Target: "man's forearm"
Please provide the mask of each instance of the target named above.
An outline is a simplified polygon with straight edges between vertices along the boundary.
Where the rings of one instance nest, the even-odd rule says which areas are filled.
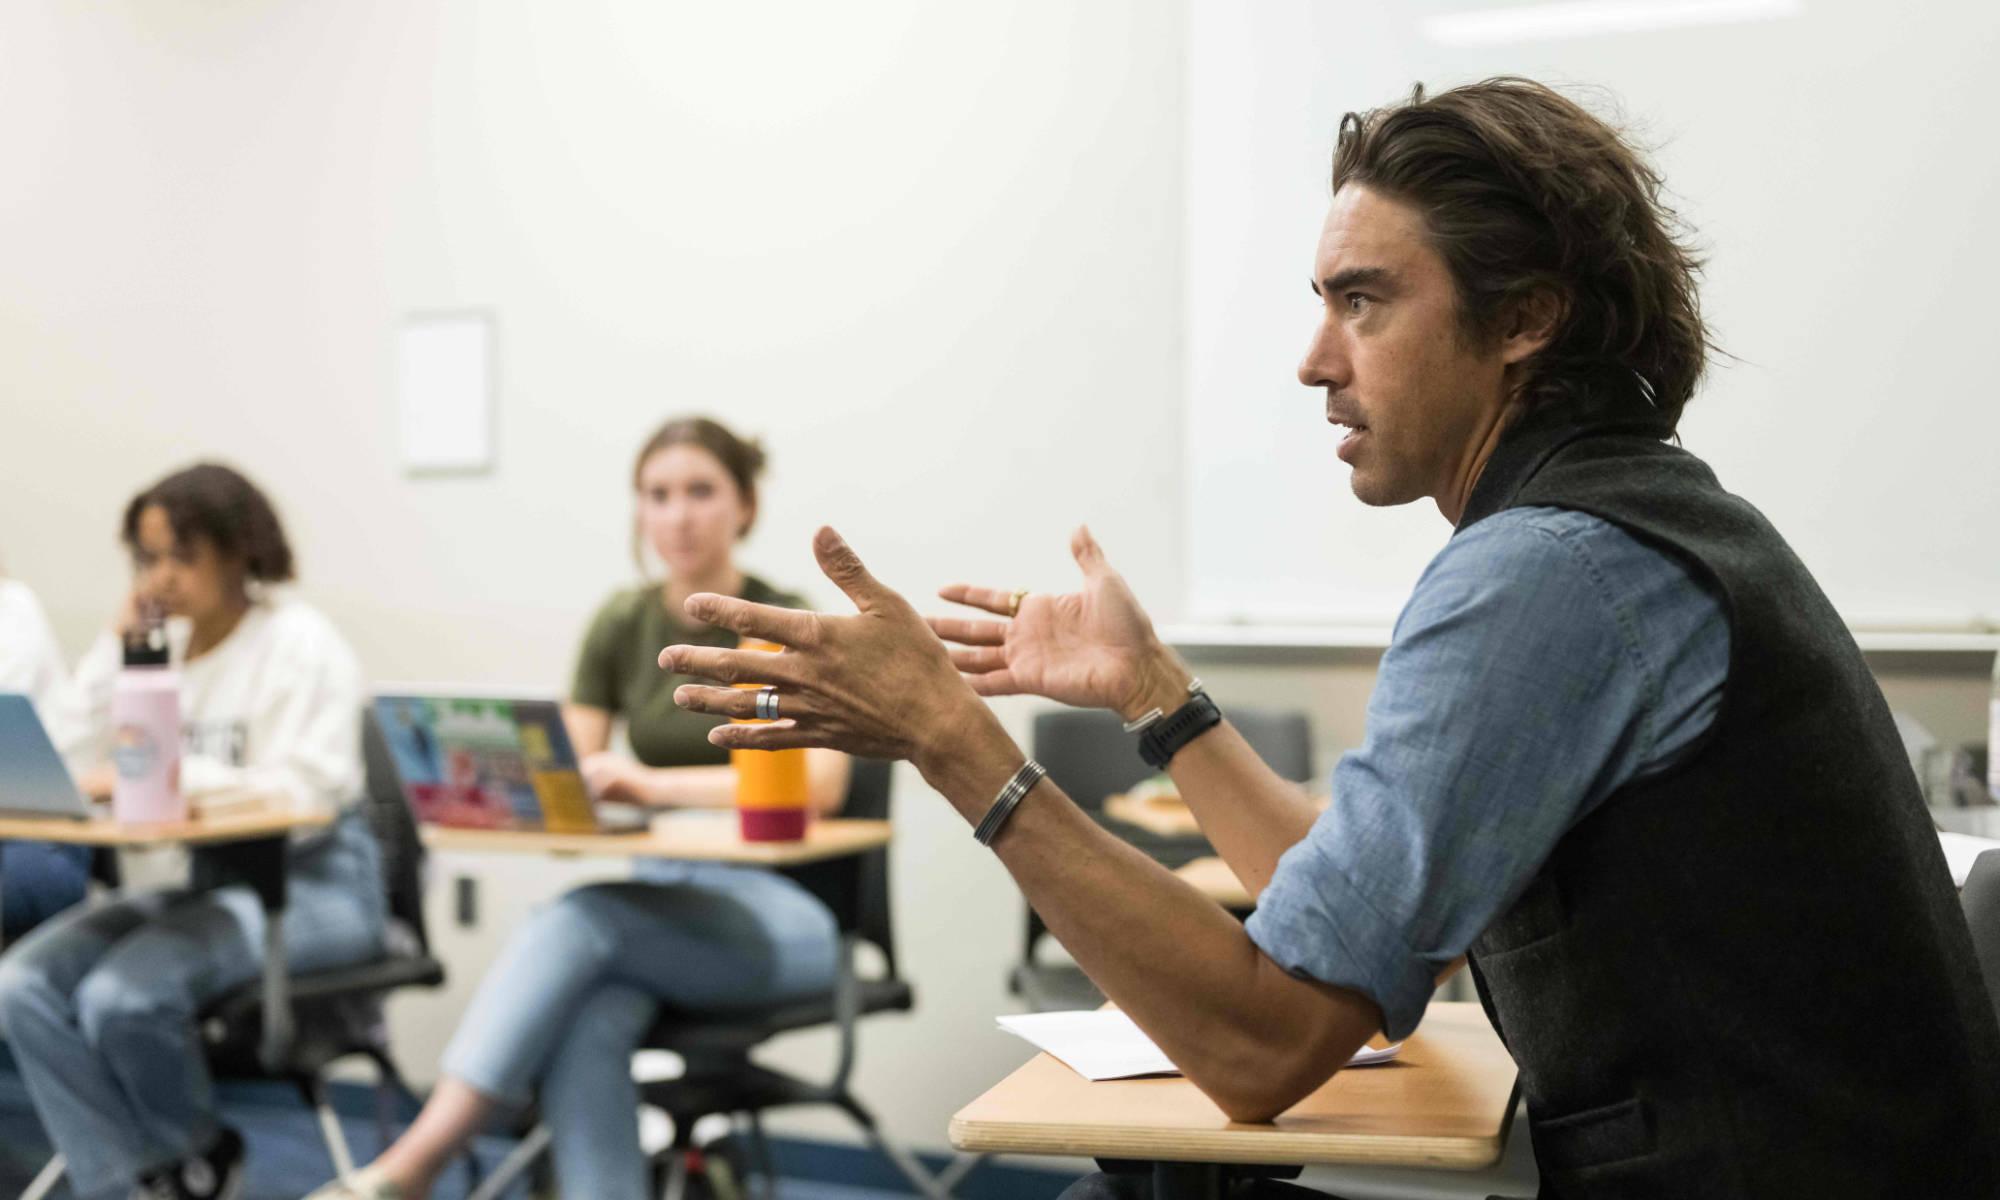
[[[1316,817],[1317,811],[1298,785],[1277,775],[1225,719],[1223,723],[1196,737],[1173,756],[1167,771],[1203,832],[1253,898],[1269,883],[1282,853],[1304,838]],[[1155,707],[1169,715],[1186,702],[1190,674],[1170,648],[1159,646],[1146,672],[1149,682],[1123,715],[1128,721]]]
[[[1205,835],[1254,899],[1269,884],[1281,854],[1306,837],[1318,812],[1300,785],[1277,775],[1227,721],[1185,746],[1169,764],[1169,774]]]
[[[1044,780],[1023,801],[993,847],[1052,933],[1107,995],[1136,1021],[1189,1078],[1237,1120],[1266,1120],[1329,1077],[1381,1023],[1373,1003],[1353,992],[1298,980],[1284,973],[1252,944],[1239,922],[1165,869],[1104,830],[1066,798],[1052,781]],[[925,775],[972,823],[1022,760],[1020,752],[996,725],[960,743],[956,753],[926,766]]]

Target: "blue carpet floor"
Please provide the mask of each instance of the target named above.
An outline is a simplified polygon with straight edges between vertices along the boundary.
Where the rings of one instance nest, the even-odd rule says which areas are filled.
[[[245,1200],[296,1200],[332,1177],[333,1169],[314,1117],[293,1089],[281,1083],[224,1081],[218,1088],[222,1120],[244,1134],[249,1150]],[[914,1194],[884,1159],[860,1147],[789,1139],[773,1139],[773,1154],[780,1176],[780,1200],[897,1200]],[[18,1196],[52,1153],[33,1111],[20,1078],[0,1045],[0,1196]],[[988,1161],[972,1173],[954,1193],[961,1200],[1052,1200],[1075,1177]],[[372,1157],[383,1144],[384,1116],[391,1137],[412,1114],[406,1111],[378,1115],[374,1090],[358,1085],[335,1085],[334,1101],[351,1147],[359,1162]],[[488,1172],[513,1146],[511,1138],[483,1137],[474,1148],[474,1159]],[[434,1200],[463,1200],[471,1184],[471,1173],[461,1167],[450,1171],[433,1194]],[[522,1184],[508,1193],[509,1200],[527,1200],[530,1191]],[[922,1155],[931,1171],[941,1168],[943,1156]],[[57,1189],[58,1200],[76,1200],[66,1187]]]

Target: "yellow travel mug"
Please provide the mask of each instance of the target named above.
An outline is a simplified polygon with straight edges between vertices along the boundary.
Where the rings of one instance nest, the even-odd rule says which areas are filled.
[[[763,842],[802,840],[805,836],[809,811],[805,749],[769,750],[731,749],[730,759],[736,774],[736,801],[742,839]],[[738,649],[778,653],[783,649],[775,643],[745,638]],[[763,684],[737,684],[740,689],[759,690]],[[768,722],[746,718],[736,723],[763,724]]]

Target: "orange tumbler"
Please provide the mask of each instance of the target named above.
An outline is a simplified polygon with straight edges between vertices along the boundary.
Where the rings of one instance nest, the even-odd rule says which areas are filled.
[[[736,775],[736,800],[741,832],[744,841],[798,841],[805,837],[808,814],[808,784],[805,749],[769,750],[732,749],[730,756]],[[744,638],[738,649],[780,653],[783,648],[773,643]],[[739,683],[738,687],[756,691],[763,685]],[[762,724],[769,722],[746,718],[735,723]]]

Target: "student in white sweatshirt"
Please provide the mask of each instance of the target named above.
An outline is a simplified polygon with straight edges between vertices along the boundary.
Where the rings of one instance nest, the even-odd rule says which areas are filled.
[[[47,712],[67,682],[67,674],[59,645],[46,616],[32,589],[19,580],[0,577],[0,691],[26,693],[40,711]]]
[[[276,588],[293,577],[293,555],[271,504],[252,483],[228,467],[203,463],[169,476],[131,500],[120,531],[135,565],[135,586],[118,624],[126,632],[147,609],[165,610],[182,685],[183,787],[197,807],[204,796],[246,792],[292,808],[338,815],[330,831],[293,842],[283,928],[292,971],[338,969],[379,955],[385,920],[378,850],[360,815],[359,715],[364,696],[359,663],[325,616]],[[197,893],[174,889],[132,894],[107,904],[71,910],[43,924],[0,957],[0,1023],[42,1122],[67,1163],[70,1185],[79,1197],[126,1196],[135,1186],[161,1198],[231,1196],[241,1189],[244,1149],[239,1135],[218,1125],[195,1019],[206,1004],[259,976],[264,915],[247,887]],[[72,762],[102,754],[121,638],[109,631],[80,662],[65,725]],[[109,793],[111,770],[102,765],[85,770],[79,783],[90,793]]]
[[[82,900],[88,887],[90,852],[87,847],[35,842],[0,842],[0,945],[9,944],[47,918]],[[69,678],[58,643],[34,592],[19,580],[0,578],[0,692],[25,693],[47,725],[60,705]]]

